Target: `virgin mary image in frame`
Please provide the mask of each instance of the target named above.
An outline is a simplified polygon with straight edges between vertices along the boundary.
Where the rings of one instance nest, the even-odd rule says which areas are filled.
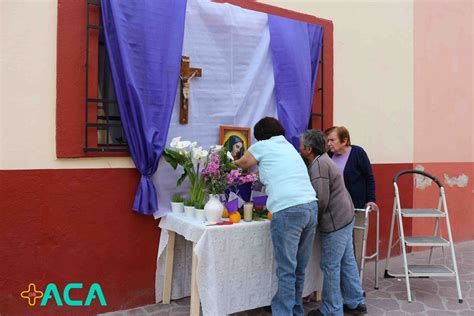
[[[234,160],[239,159],[242,157],[245,151],[249,147],[250,143],[250,128],[246,128],[230,126],[220,126],[220,142],[231,154]]]

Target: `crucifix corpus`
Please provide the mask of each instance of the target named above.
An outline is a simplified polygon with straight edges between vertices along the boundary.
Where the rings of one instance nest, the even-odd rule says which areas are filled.
[[[181,68],[180,75],[181,88],[180,99],[180,118],[179,120],[180,124],[188,124],[188,107],[190,91],[190,81],[195,77],[202,77],[202,69],[198,68],[190,68],[190,58],[187,56],[182,56]]]

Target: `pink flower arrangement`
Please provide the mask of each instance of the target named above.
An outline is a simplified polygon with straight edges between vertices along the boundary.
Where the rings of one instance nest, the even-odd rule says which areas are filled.
[[[255,174],[251,174],[243,175],[239,169],[235,169],[235,170],[230,171],[226,178],[226,182],[228,185],[232,185],[234,186],[239,185],[250,182],[254,182],[257,180],[257,176]]]
[[[223,149],[217,151],[213,151],[209,154],[206,162],[201,174],[203,176],[208,193],[213,194],[222,194],[225,190],[227,186],[226,181],[225,182],[227,174],[238,167],[229,160],[226,155],[226,151]]]
[[[222,148],[218,150],[212,151],[208,154],[207,160],[201,174],[205,181],[207,191],[211,194],[223,194],[227,188],[232,186],[234,187],[249,182],[255,182],[258,177],[254,174],[243,175],[236,165],[229,158],[226,150]]]

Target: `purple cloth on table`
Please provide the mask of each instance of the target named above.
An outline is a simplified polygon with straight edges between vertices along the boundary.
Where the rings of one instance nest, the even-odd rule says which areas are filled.
[[[267,202],[268,196],[266,195],[264,196],[253,197],[253,202],[255,206],[265,206],[266,204],[266,200]]]
[[[244,201],[249,202],[250,200],[251,193],[252,187],[252,183],[248,182],[237,186],[237,190],[233,187],[227,188],[225,192],[227,196],[231,192],[233,192],[240,196]]]
[[[286,131],[285,138],[299,150],[299,136],[307,129],[310,118],[312,103],[322,44],[323,30],[320,26],[268,14],[268,20],[270,35],[270,43],[275,81],[275,93],[278,117]]]
[[[233,213],[237,211],[238,209],[238,200],[237,198],[229,202],[225,203],[225,207],[226,206],[229,213]]]
[[[149,1],[129,0],[125,1],[103,0],[101,4],[105,40],[110,60],[110,65],[116,96],[120,111],[122,126],[128,142],[131,156],[141,176],[133,204],[133,209],[139,213],[151,215],[158,210],[157,192],[151,178],[157,169],[159,160],[166,145],[166,141],[179,78],[183,41],[186,0],[171,0]],[[165,215],[158,213],[158,217]]]

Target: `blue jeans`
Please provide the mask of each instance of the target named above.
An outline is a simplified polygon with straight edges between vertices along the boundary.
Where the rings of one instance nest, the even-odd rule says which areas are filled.
[[[302,299],[302,295],[304,283],[305,270],[311,254],[317,223],[317,203],[314,201],[309,203],[293,206],[275,213],[272,218],[271,223],[271,233],[275,259],[276,263],[276,272],[278,279],[278,289],[272,300],[272,314],[280,316],[304,315],[304,311]]]
[[[330,233],[320,233],[321,251],[321,267],[324,276],[322,298],[322,303],[320,309],[324,316],[335,315],[343,315],[343,302],[350,308],[355,308],[360,304],[364,304],[365,302],[353,249],[353,235],[354,219],[352,223],[341,229]]]

